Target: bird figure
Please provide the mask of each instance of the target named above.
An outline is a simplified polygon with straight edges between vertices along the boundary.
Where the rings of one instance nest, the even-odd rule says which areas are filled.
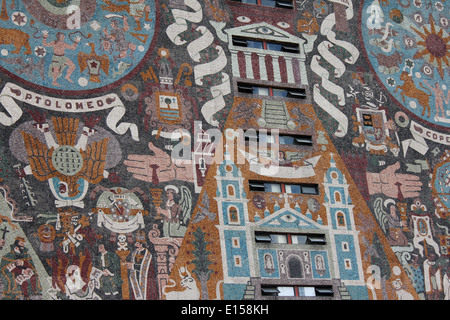
[[[43,115],[32,114],[36,123],[34,127],[44,135],[45,142],[25,131],[21,131],[26,151],[30,162],[29,169],[25,170],[26,174],[31,173],[38,181],[48,181],[52,192],[56,199],[57,207],[74,205],[83,208],[84,206],[82,200],[87,191],[88,184],[97,184],[104,178],[108,138],[89,143],[84,137],[94,135],[96,131],[92,128],[99,119],[87,119],[83,129],[83,133],[77,142],[79,119],[53,117],[53,130],[57,140],[54,140],[50,131],[50,127]]]
[[[99,56],[101,55],[96,54],[95,49],[95,44],[91,42],[87,44],[91,47],[91,51],[88,55],[84,52],[78,52],[78,60],[81,72],[87,69],[90,77],[89,82],[101,83],[100,76],[100,71],[103,71],[107,76],[109,73],[109,58],[106,54]]]

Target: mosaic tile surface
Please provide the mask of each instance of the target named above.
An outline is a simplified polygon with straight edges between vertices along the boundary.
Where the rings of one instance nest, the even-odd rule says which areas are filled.
[[[373,300],[449,300],[450,99],[449,4],[443,0],[298,0],[258,1],[210,0],[40,0],[2,1],[0,11],[0,182],[0,288],[3,300],[268,300],[272,299]],[[271,233],[270,244],[260,240]],[[278,297],[269,294],[275,287]]]

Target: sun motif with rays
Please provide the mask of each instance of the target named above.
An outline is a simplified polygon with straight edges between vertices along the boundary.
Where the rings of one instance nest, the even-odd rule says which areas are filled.
[[[413,27],[410,28],[422,39],[417,42],[419,49],[412,59],[418,59],[422,58],[432,65],[436,67],[442,80],[444,77],[444,69],[450,66],[450,50],[449,52],[450,45],[449,43],[450,39],[449,34],[443,29],[436,25],[431,14],[429,16],[429,24],[423,25],[420,30]]]

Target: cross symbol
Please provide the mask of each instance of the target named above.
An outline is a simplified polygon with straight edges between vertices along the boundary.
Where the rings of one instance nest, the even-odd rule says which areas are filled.
[[[3,231],[2,239],[4,240],[7,232],[11,232],[6,228],[6,226],[2,229],[0,229],[0,231]]]

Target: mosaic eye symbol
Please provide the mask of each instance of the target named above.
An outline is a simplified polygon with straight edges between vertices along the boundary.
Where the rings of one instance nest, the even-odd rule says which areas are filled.
[[[257,29],[258,32],[265,35],[269,35],[273,34],[273,30],[270,29],[265,27],[261,27]]]
[[[290,27],[290,24],[286,22],[282,21],[281,21],[277,23],[278,26],[285,29]]]
[[[241,16],[237,17],[237,19],[238,21],[243,23],[247,23],[251,22],[251,19],[248,17],[244,16]]]
[[[286,222],[291,223],[295,221],[297,219],[294,216],[290,215],[286,215],[282,217],[281,216],[281,220],[285,221]]]

